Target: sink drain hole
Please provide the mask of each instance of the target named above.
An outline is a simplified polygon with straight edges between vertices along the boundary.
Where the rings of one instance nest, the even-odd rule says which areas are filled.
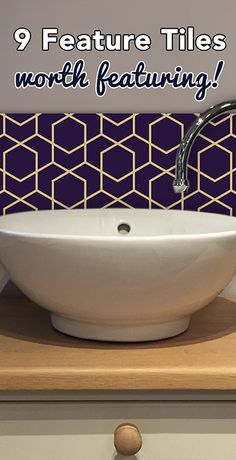
[[[118,225],[117,229],[119,233],[124,234],[128,234],[130,232],[131,228],[129,224],[125,223],[122,223]]]

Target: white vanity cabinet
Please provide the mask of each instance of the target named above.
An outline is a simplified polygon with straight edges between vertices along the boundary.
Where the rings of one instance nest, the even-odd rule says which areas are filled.
[[[236,460],[236,301],[220,298],[195,315],[187,332],[167,341],[138,344],[116,344],[84,341],[64,336],[52,328],[47,312],[34,305],[25,299],[4,299],[0,304],[0,460],[126,460],[225,460]],[[114,448],[114,435],[119,424],[125,424],[119,432],[119,449],[138,443],[140,433],[142,440],[142,449],[135,455],[126,457]],[[137,425],[133,432],[129,424]]]
[[[119,400],[101,401],[66,400],[44,401],[42,396],[39,401],[1,401],[0,406],[0,460],[121,460],[126,458],[134,460],[236,460],[236,401],[227,400],[223,401],[157,400]],[[141,450],[135,455],[127,457],[117,453],[114,444],[114,432],[118,424],[125,422],[134,423],[138,427],[142,437],[143,444]]]

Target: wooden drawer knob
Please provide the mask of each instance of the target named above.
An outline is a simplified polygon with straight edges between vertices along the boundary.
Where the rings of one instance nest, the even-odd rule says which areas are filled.
[[[139,430],[137,426],[133,424],[129,423],[123,423],[118,425],[114,433],[114,444],[118,453],[125,456],[129,456],[134,455],[141,449],[142,445],[142,438]]]

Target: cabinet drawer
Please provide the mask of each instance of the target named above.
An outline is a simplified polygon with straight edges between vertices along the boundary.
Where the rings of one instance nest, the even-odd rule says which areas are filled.
[[[127,458],[134,460],[236,460],[236,402],[144,402],[124,402],[34,402],[8,402],[0,403],[0,459],[5,460],[120,460]],[[118,455],[114,446],[114,431],[118,424],[129,421],[137,425],[142,435],[143,445],[139,453],[131,457],[125,457]]]

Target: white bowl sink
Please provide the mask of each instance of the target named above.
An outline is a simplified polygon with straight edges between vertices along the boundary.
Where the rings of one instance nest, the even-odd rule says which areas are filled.
[[[53,326],[64,333],[82,338],[117,341],[143,341],[167,338],[178,334],[187,329],[192,314],[212,301],[225,287],[231,280],[236,271],[236,218],[214,214],[183,211],[111,209],[102,210],[75,210],[35,211],[8,215],[0,217],[0,258],[11,279],[29,298],[50,311]]]

